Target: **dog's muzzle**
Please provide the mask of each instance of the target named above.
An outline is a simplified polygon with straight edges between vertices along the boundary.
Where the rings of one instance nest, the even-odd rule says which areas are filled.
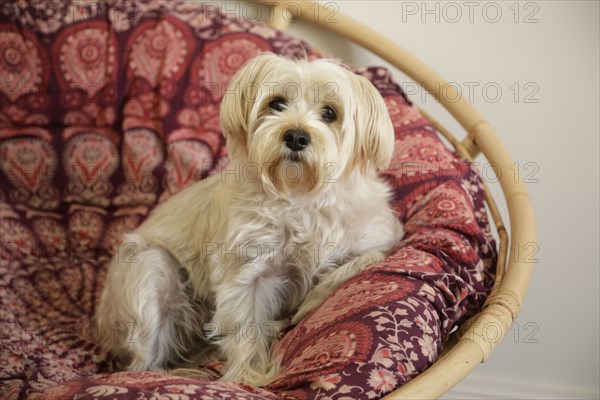
[[[311,140],[310,136],[305,132],[301,130],[296,129],[292,129],[285,132],[283,139],[286,145],[290,150],[295,151],[301,151],[304,149],[310,144]]]

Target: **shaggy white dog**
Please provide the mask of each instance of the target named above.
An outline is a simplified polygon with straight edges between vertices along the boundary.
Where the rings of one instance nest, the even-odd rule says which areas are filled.
[[[394,133],[383,99],[369,81],[330,61],[291,60],[265,53],[248,62],[234,77],[223,99],[220,117],[231,161],[223,171],[182,191],[157,207],[140,227],[125,237],[119,255],[109,269],[97,316],[100,325],[104,330],[103,343],[129,370],[144,370],[184,365],[185,359],[200,362],[209,349],[216,348],[226,360],[228,370],[223,379],[261,385],[276,377],[278,367],[271,362],[269,351],[271,342],[281,328],[280,320],[293,315],[294,324],[317,306],[344,281],[373,263],[383,259],[402,234],[402,227],[388,205],[389,189],[376,175],[376,168],[387,167],[392,157]]]

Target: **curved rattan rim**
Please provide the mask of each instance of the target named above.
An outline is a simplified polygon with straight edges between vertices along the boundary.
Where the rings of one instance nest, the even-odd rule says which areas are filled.
[[[254,0],[276,8],[269,14],[272,18],[269,25],[284,31],[291,22],[301,20],[314,23],[326,30],[337,34],[359,45],[377,55],[407,75],[436,98],[467,132],[465,139],[459,141],[440,124],[421,110],[433,125],[455,148],[458,153],[471,160],[481,152],[498,172],[509,171],[517,173],[498,173],[497,177],[502,189],[508,210],[511,229],[510,236],[511,244],[509,253],[509,236],[494,200],[486,186],[485,193],[487,202],[500,239],[496,281],[483,310],[464,324],[450,343],[445,344],[444,354],[428,369],[402,387],[385,397],[385,399],[427,399],[440,397],[464,378],[480,363],[485,361],[499,342],[508,332],[517,315],[528,287],[534,263],[533,258],[523,257],[524,250],[536,242],[536,230],[533,210],[526,188],[518,171],[514,171],[514,162],[490,125],[454,87],[450,85],[426,65],[388,39],[349,17],[336,12],[334,24],[331,20],[325,20],[330,14],[324,5],[309,0]]]

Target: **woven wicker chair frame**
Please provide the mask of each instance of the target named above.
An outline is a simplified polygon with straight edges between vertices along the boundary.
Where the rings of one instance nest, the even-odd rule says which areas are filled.
[[[457,384],[481,363],[487,360],[494,348],[507,334],[517,315],[528,287],[534,263],[523,256],[523,251],[536,244],[536,229],[533,209],[526,188],[518,171],[514,171],[514,162],[490,125],[461,95],[453,85],[449,85],[436,72],[388,39],[349,17],[336,13],[334,23],[325,20],[332,10],[321,4],[312,1],[272,0],[257,0],[257,2],[276,8],[269,13],[271,26],[283,31],[293,22],[301,20],[315,24],[359,45],[385,60],[408,76],[430,93],[458,122],[466,130],[466,138],[459,140],[423,110],[421,112],[441,134],[452,144],[456,151],[467,159],[472,160],[482,153],[497,172],[497,179],[501,186],[510,219],[510,235],[502,221],[499,210],[487,187],[485,189],[488,206],[499,237],[499,253],[495,285],[481,312],[463,324],[444,345],[443,355],[428,369],[399,389],[385,397],[385,399],[421,399],[438,398]],[[513,173],[500,173],[510,169]]]

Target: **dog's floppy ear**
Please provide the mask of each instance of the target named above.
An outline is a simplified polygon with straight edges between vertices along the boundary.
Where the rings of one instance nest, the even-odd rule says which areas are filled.
[[[363,77],[349,72],[352,76],[354,115],[356,134],[354,145],[354,158],[353,166],[358,165],[362,173],[366,173],[370,165],[380,169],[388,167],[392,159],[394,144],[394,130],[385,102],[380,94],[370,81]]]
[[[271,53],[262,53],[256,57],[250,60],[234,75],[221,102],[220,115],[221,126],[227,142],[230,160],[241,160],[247,156],[248,132],[251,119],[251,114],[255,104],[259,99],[264,89],[260,84],[266,80],[267,71],[273,72],[273,66],[280,58]]]

